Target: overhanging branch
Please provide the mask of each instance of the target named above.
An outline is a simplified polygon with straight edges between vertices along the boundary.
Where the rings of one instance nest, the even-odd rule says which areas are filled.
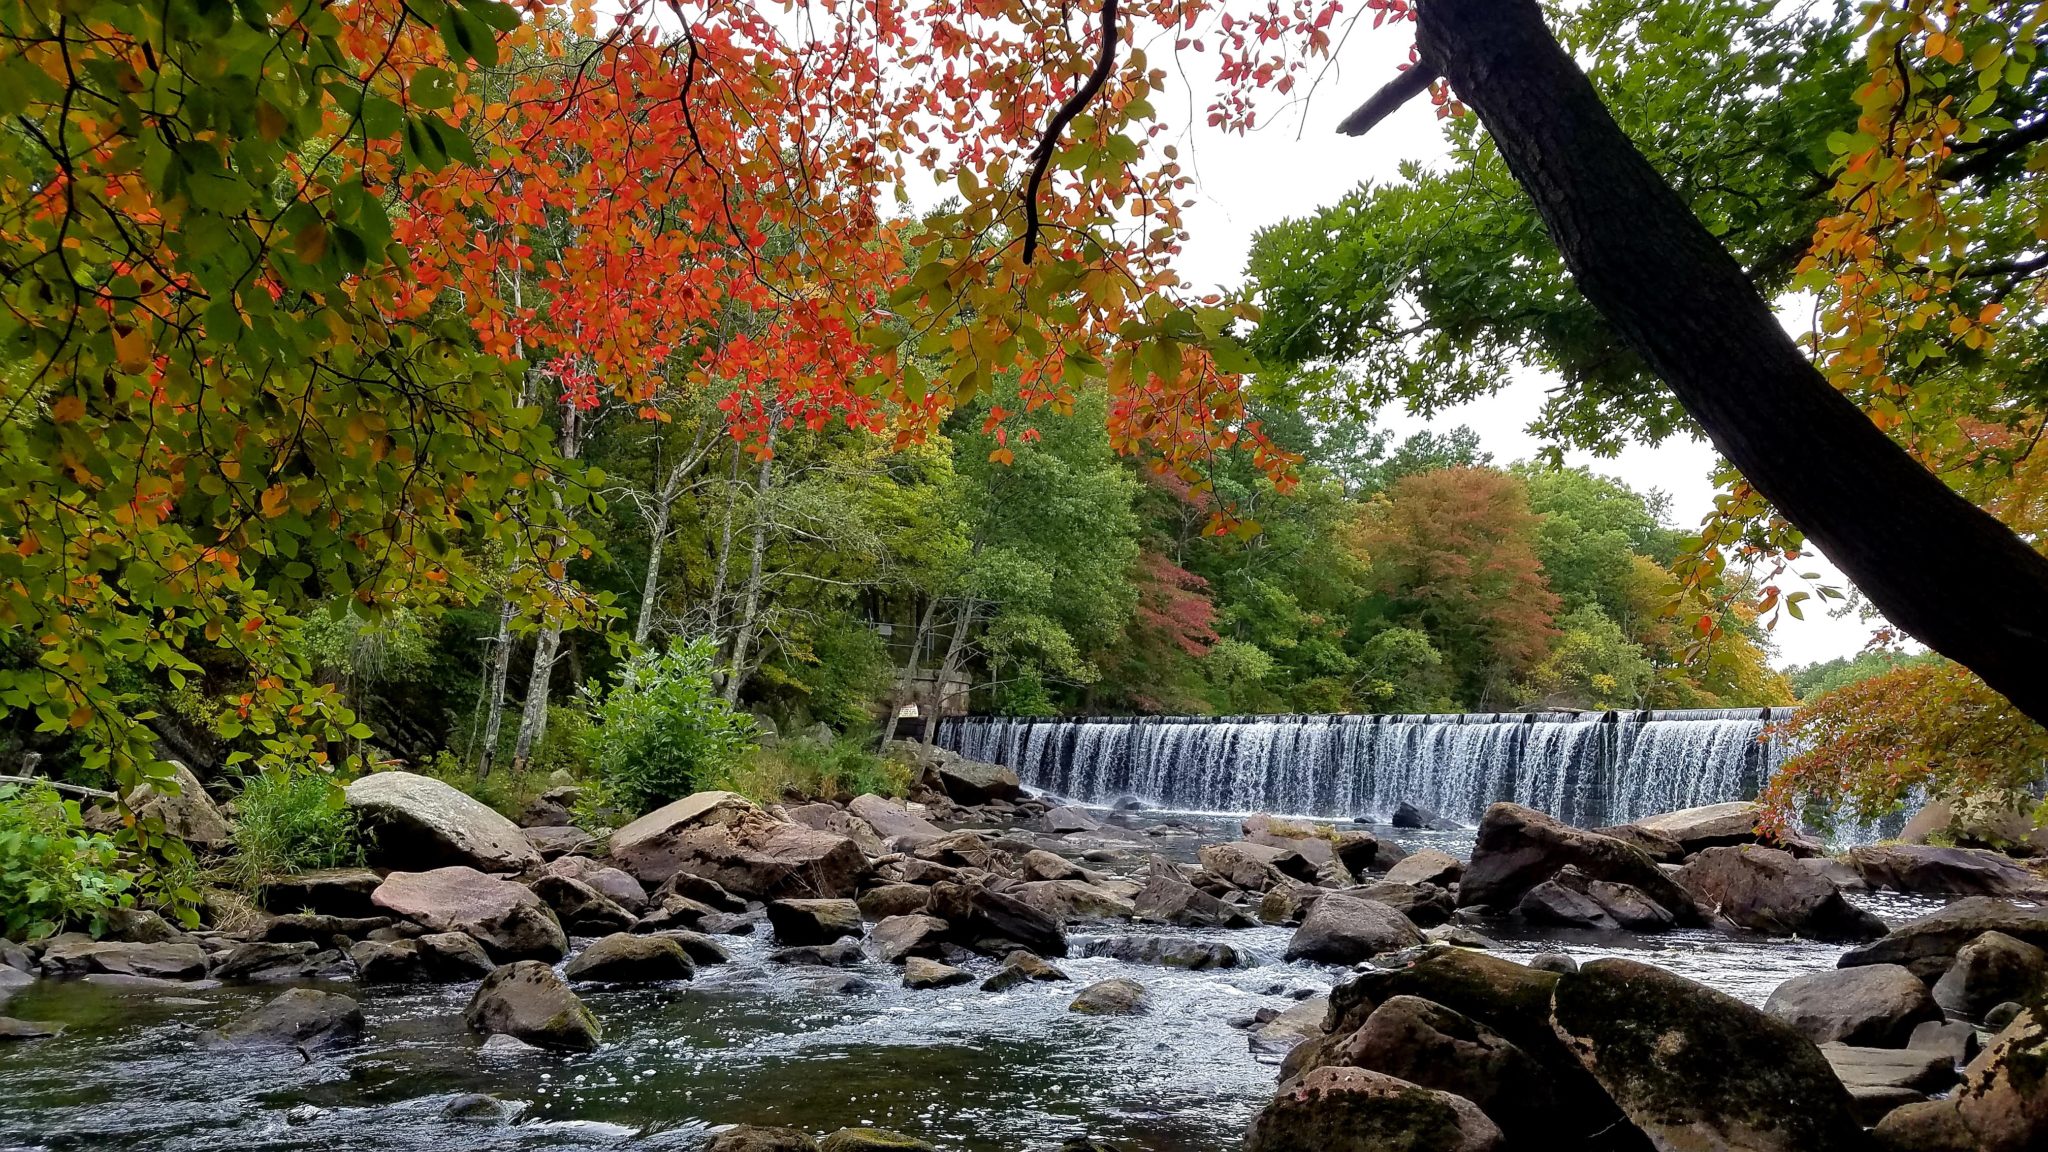
[[[1114,67],[1117,41],[1117,0],[1103,0],[1099,52],[1095,66],[1081,87],[1056,111],[1040,141],[1029,156],[1033,165],[1025,195],[1026,229],[1024,239],[1023,259],[1027,265],[1034,260],[1039,234],[1038,194],[1062,133],[1070,121],[1081,112],[1106,83]]]
[[[1438,77],[1437,71],[1418,64],[1400,73],[1342,121],[1336,130],[1342,135],[1362,136],[1408,101],[1425,92]]]

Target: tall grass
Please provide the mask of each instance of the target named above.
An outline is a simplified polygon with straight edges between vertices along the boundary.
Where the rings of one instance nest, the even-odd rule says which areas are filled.
[[[342,791],[332,777],[321,773],[280,771],[247,776],[234,803],[236,853],[230,866],[231,874],[241,888],[254,893],[268,877],[324,868],[359,866],[365,861],[364,833],[354,812],[347,807]]]

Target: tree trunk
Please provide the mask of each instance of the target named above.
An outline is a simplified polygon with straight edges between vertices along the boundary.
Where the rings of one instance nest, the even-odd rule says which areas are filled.
[[[969,595],[962,598],[946,652],[928,695],[928,706],[925,710],[923,742],[928,749],[934,746],[947,686],[958,672],[962,661],[966,642],[979,602]]]
[[[885,749],[894,738],[903,705],[914,691],[923,651],[935,621],[939,598],[931,597],[914,628],[912,652],[889,697],[888,713],[881,737],[881,746]]]
[[[644,648],[651,634],[655,608],[657,604],[663,544],[666,537],[673,501],[671,497],[659,500],[650,525],[649,555],[645,573],[640,609],[635,623],[634,642],[636,647]]]
[[[502,723],[511,652],[511,623],[515,614],[515,604],[508,598],[501,602],[498,626],[494,637],[490,664],[486,677],[487,706],[478,769],[479,779],[488,777],[494,764]]]
[[[549,613],[538,636],[514,750],[514,772],[523,774],[528,766],[532,752],[545,733],[553,667],[561,643],[562,627],[560,615]],[[561,450],[564,461],[574,462],[580,455],[581,424],[579,408],[565,399]],[[557,551],[567,544],[565,539],[557,539]]]
[[[1551,35],[1534,0],[1419,0],[1420,65],[1446,77],[1458,98],[1473,108],[1542,216],[1581,291],[1660,376],[1721,452],[1897,626],[1976,673],[2034,719],[2048,718],[2048,560],[1941,482],[1883,434],[1808,362],[1741,269],[1620,130],[1584,75]]]
[[[726,487],[726,504],[718,549],[714,565],[713,583],[707,605],[706,634],[711,637],[715,646],[722,650],[724,646],[724,629],[726,588],[728,584],[734,533],[734,512],[739,482],[739,451],[734,448]]]
[[[741,688],[749,675],[748,660],[757,629],[770,519],[769,496],[774,480],[774,449],[780,410],[771,404],[767,434],[767,454],[762,457],[758,476],[749,574],[737,630],[733,642],[724,689],[724,698],[728,704],[737,705]]]

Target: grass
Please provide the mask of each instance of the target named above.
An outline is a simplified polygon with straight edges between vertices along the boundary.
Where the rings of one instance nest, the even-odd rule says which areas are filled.
[[[305,772],[275,772],[248,776],[234,802],[236,853],[229,868],[233,879],[245,891],[254,892],[267,877],[316,869],[362,865],[365,858],[364,834],[353,811],[346,807],[339,783],[326,774]]]
[[[825,742],[808,737],[789,738],[757,749],[720,777],[717,786],[764,804],[792,800],[835,799],[871,793],[897,799],[904,796],[914,776],[914,766],[884,757],[869,749],[866,738],[849,733]]]

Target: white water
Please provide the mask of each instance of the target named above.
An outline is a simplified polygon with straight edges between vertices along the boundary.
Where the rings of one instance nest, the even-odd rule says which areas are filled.
[[[1768,709],[1667,712],[1202,718],[954,719],[942,723],[938,742],[970,758],[1005,764],[1030,786],[1086,803],[1108,804],[1126,795],[1171,808],[1224,812],[1266,811],[1304,815],[1384,817],[1403,801],[1473,824],[1488,804],[1505,799],[1523,803],[1580,826],[1601,826],[1697,805],[1754,797],[1771,774],[1777,752],[1763,739]]]

